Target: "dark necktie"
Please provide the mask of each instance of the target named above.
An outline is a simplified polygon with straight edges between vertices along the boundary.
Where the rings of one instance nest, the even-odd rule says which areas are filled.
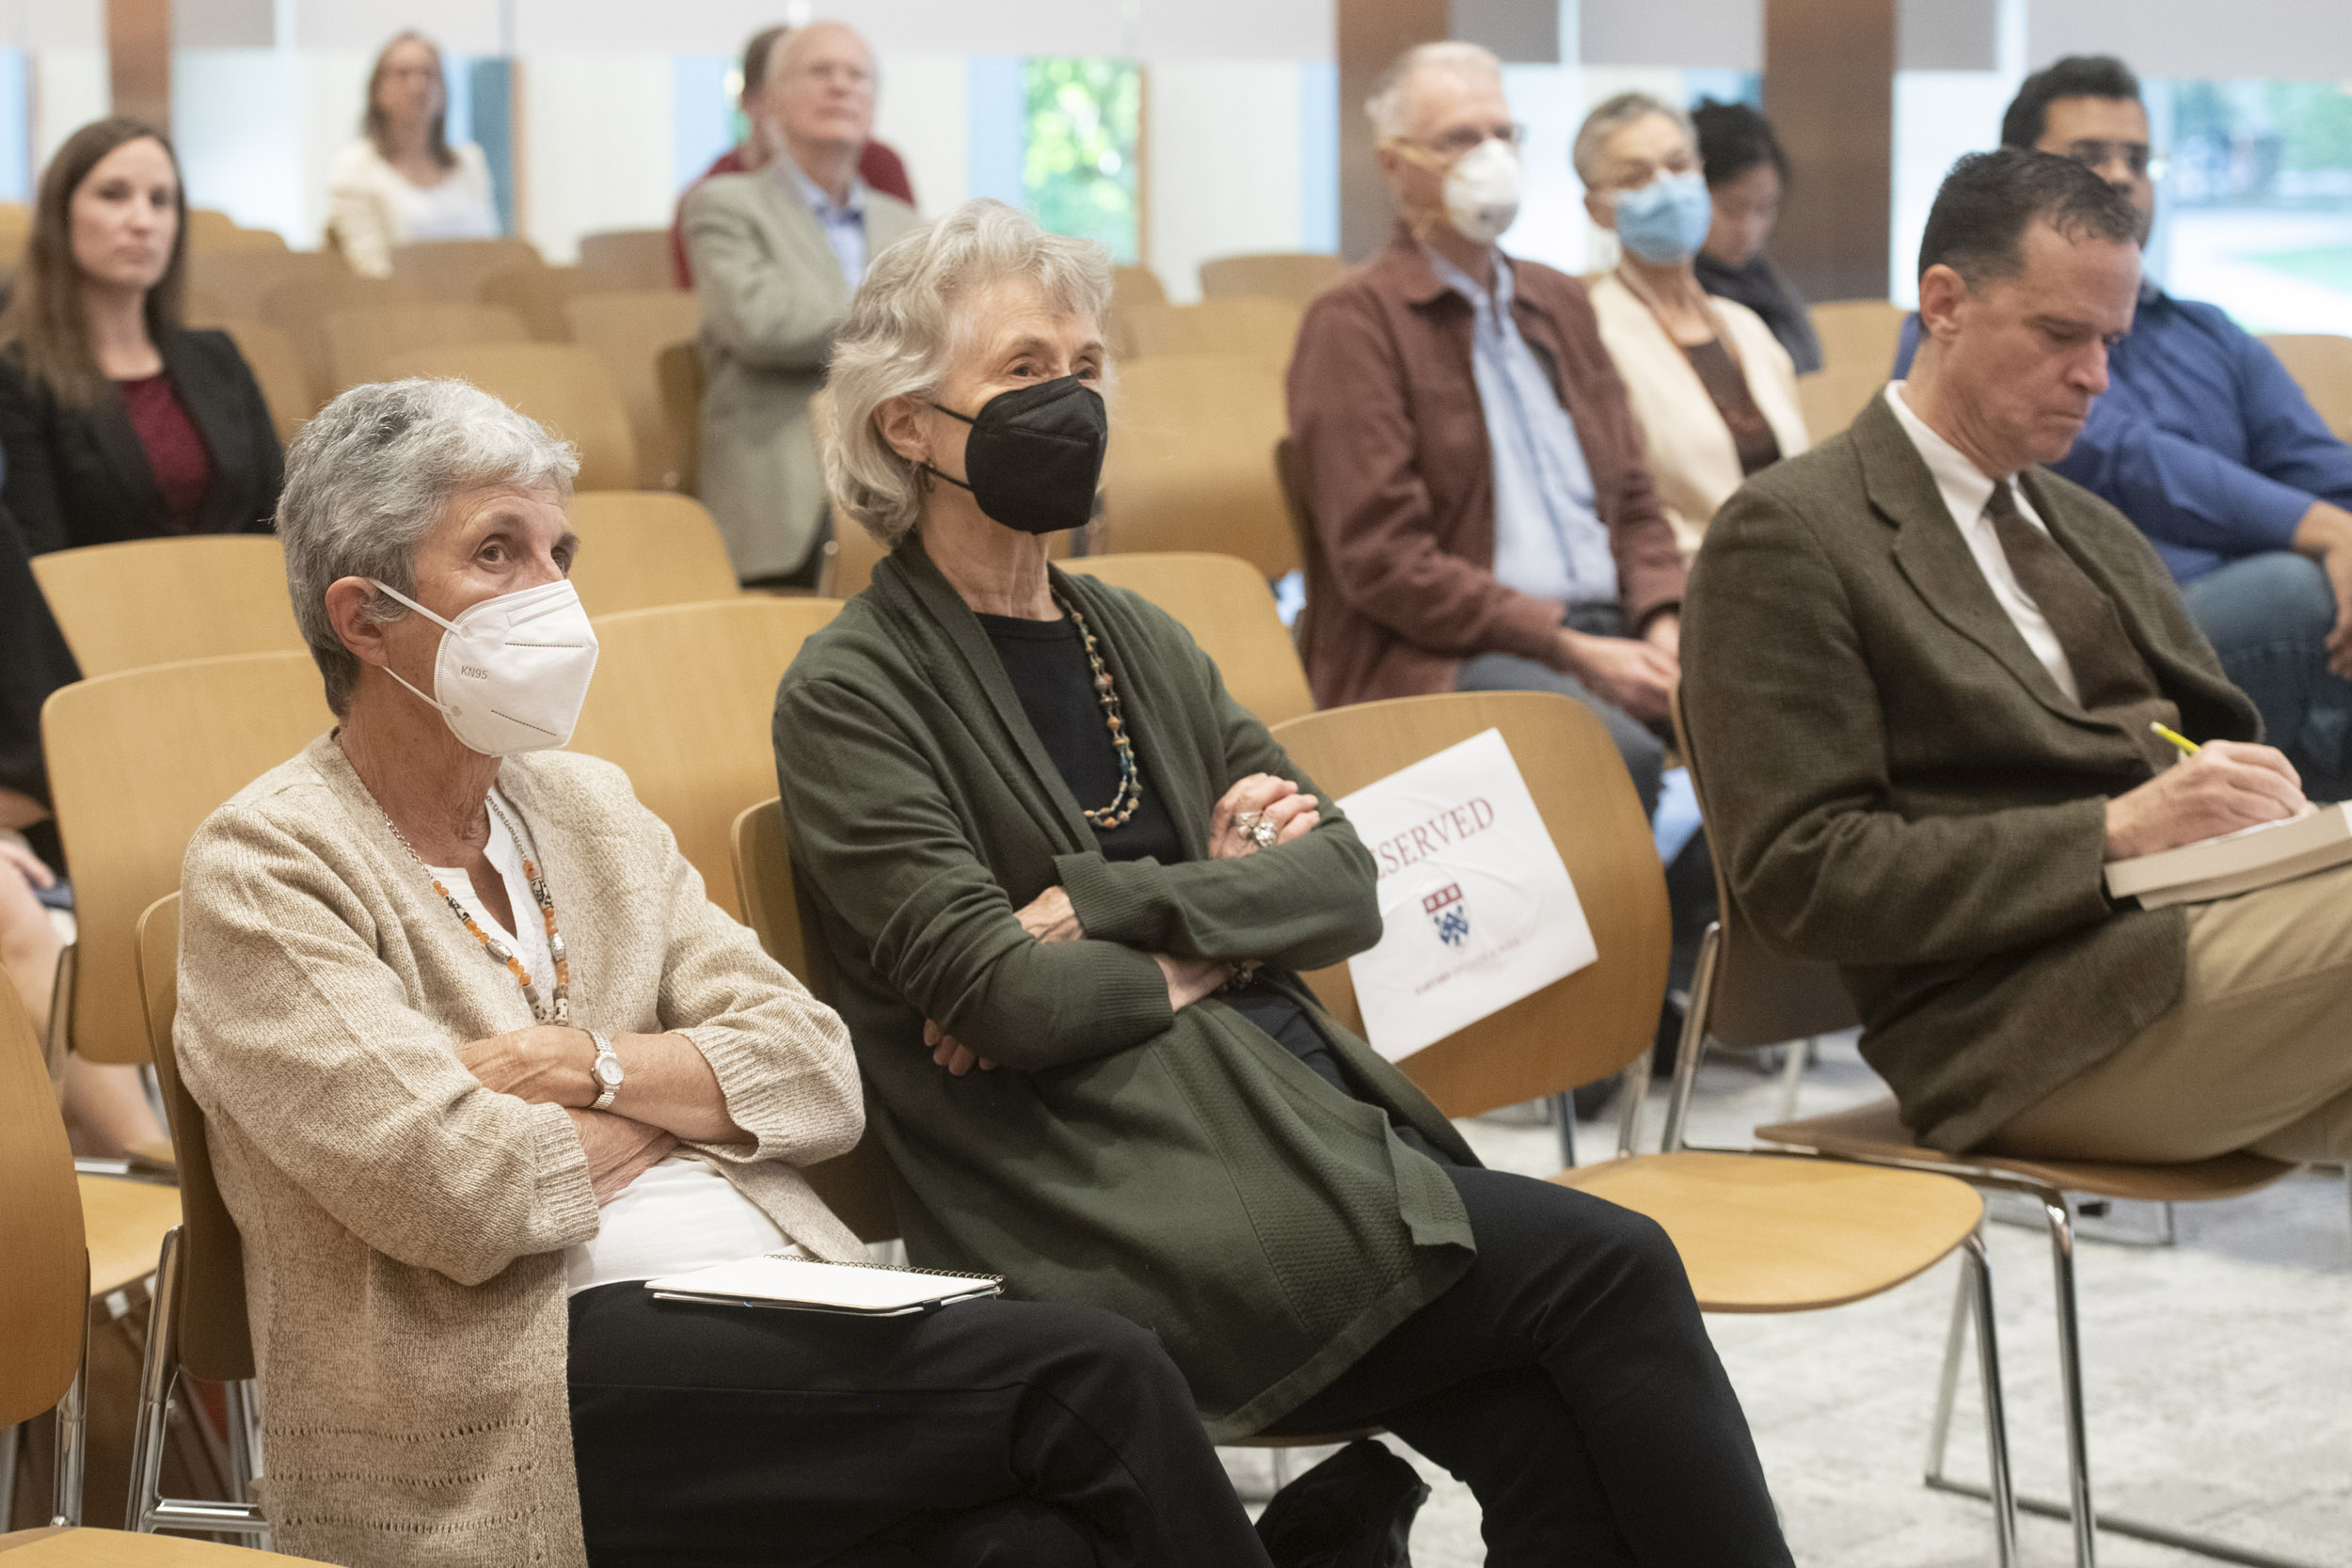
[[[1996,481],[1988,508],[1999,542],[2017,582],[2045,616],[2074,674],[2081,707],[2092,716],[2121,724],[2157,771],[2175,760],[2169,745],[2148,730],[2152,721],[2177,727],[2179,717],[2127,632],[2111,599],[2045,531],[2027,519],[2017,507],[2012,481]]]

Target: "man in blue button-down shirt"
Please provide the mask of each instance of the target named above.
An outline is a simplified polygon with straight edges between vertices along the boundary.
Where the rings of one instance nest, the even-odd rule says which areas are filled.
[[[2109,351],[2109,382],[2069,455],[2054,468],[2117,505],[2153,543],[2231,676],[2261,708],[2267,738],[2296,764],[2312,799],[2340,800],[2352,792],[2352,449],[2335,437],[2271,352],[2210,304],[2177,299],[2144,281],[2131,334]],[[2132,198],[2147,230],[2154,212],[2149,123],[2133,72],[2110,56],[2067,56],[2026,81],[2003,119],[2003,143],[2076,158]],[[1907,324],[1895,374],[1906,374],[1916,335],[1916,318]]]

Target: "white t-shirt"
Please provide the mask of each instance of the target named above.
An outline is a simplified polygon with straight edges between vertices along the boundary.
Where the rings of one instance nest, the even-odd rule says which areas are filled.
[[[1909,407],[1902,394],[1904,382],[1893,382],[1883,396],[1929,468],[1963,538],[1999,603],[2039,661],[2068,698],[2079,703],[2079,689],[2064,650],[2045,616],[2019,581],[2007,558],[1988,511],[1995,482],[1979,469],[1973,461],[1935,432]],[[2010,483],[2018,511],[2029,525],[2046,533],[2048,529],[2012,476]]]
[[[601,1207],[598,1235],[565,1251],[567,1294],[603,1285],[671,1275],[787,1248],[781,1228],[720,1173],[696,1156],[674,1155],[644,1173]],[[501,813],[521,820],[511,801],[493,791],[485,856],[501,876],[518,930],[510,930],[484,909],[466,870],[434,866],[432,874],[483,928],[511,946],[545,999],[552,995],[553,969],[546,930],[523,866],[522,851],[507,830]]]

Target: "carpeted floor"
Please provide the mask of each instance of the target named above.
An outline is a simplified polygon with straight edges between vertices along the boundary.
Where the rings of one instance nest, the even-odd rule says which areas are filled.
[[[2178,1211],[2178,1245],[2158,1248],[2085,1242],[2077,1258],[2094,1482],[2100,1508],[2136,1513],[2322,1568],[2352,1568],[2352,1211],[2341,1175],[2311,1171],[2249,1197]],[[1709,1319],[1716,1344],[1746,1408],[1797,1561],[1808,1568],[1954,1568],[1994,1560],[1986,1505],[1926,1489],[1919,1480],[1957,1268],[1949,1263],[1877,1299],[1822,1314]],[[2048,1244],[2038,1223],[1990,1227],[2014,1468],[2022,1490],[2062,1498],[2064,1479]],[[1778,1083],[1737,1062],[1706,1069],[1693,1111],[1693,1140],[1729,1146],[1778,1114]],[[1476,1504],[1464,1488],[1424,1464],[1435,1493],[1414,1530],[1418,1568],[1473,1568],[1484,1561]],[[1545,1176],[1558,1167],[1556,1132],[1522,1110],[1464,1124],[1467,1134],[1490,1165]],[[1847,1039],[1829,1040],[1804,1082],[1801,1110],[1809,1115],[1877,1098],[1883,1092]],[[2098,1543],[2102,1568],[2187,1568],[2212,1560],[2105,1532]],[[1985,1457],[1972,1369],[1964,1378],[1951,1441],[1953,1472],[1981,1480]],[[2068,1526],[2027,1514],[2021,1518],[2021,1562],[2056,1568],[2073,1561]],[[1262,1450],[1229,1450],[1228,1462],[1246,1497],[1269,1493],[1271,1463]],[[2157,1212],[2125,1205],[2103,1223],[2118,1232],[2153,1233]],[[1587,1161],[1613,1148],[1614,1122],[1580,1129]],[[1294,1473],[1321,1455],[1294,1454]]]

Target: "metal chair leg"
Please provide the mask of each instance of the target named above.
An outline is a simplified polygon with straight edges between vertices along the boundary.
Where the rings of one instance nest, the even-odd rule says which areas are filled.
[[[1941,1488],[1946,1484],[1945,1465],[1957,1391],[1960,1363],[1971,1315],[1972,1284],[1964,1272],[1956,1284],[1945,1351],[1939,1373],[1937,1396],[1924,1467],[1924,1481],[1931,1487]],[[1979,1223],[1978,1245],[1981,1247],[1982,1227]]]
[[[1721,923],[1710,923],[1704,934],[1694,968],[1692,1001],[1686,1011],[1677,1048],[1673,1092],[1660,1147],[1661,1153],[1673,1154],[1682,1148],[1689,1108],[1700,1058],[1704,1054],[1706,1023],[1709,1020],[1722,939]]]
[[[1269,1458],[1272,1488],[1277,1494],[1287,1485],[1289,1479],[1288,1450],[1280,1446],[1265,1449]]]
[[[1558,1136],[1562,1169],[1573,1169],[1578,1165],[1576,1115],[1573,1097],[1568,1091],[1551,1095],[1551,1111]]]
[[[2063,1389],[2070,1494],[2077,1568],[2094,1568],[2096,1522],[2092,1504],[2074,1257],[2074,1239],[2071,1201],[2064,1193],[2051,1193],[2042,1199],[2052,1247],[2058,1354]]]
[[[127,1531],[151,1534],[154,1509],[161,1500],[161,1469],[166,1433],[171,1411],[171,1387],[177,1364],[176,1343],[182,1276],[180,1260],[183,1228],[174,1227],[166,1232],[153,1285],[130,1459],[130,1492],[123,1522]]]
[[[251,1380],[238,1380],[224,1385],[226,1444],[228,1451],[229,1485],[232,1501],[254,1501],[253,1482],[260,1473],[259,1426]]]
[[[1964,1242],[1963,1286],[1972,1295],[1987,1449],[1988,1475],[1995,1538],[1995,1558],[1998,1568],[2014,1568],[2016,1560],[2016,1509],[2010,1466],[2005,1404],[2000,1377],[1992,1279],[1981,1227]]]
[[[1811,1037],[1789,1042],[1787,1048],[1788,1055],[1783,1067],[1778,1119],[1785,1122],[1796,1118],[1803,1078],[1813,1054],[1815,1040]]]
[[[56,1408],[56,1467],[52,1527],[77,1528],[81,1523],[85,1484],[86,1437],[86,1387],[87,1363],[85,1358],[62,1402]]]

